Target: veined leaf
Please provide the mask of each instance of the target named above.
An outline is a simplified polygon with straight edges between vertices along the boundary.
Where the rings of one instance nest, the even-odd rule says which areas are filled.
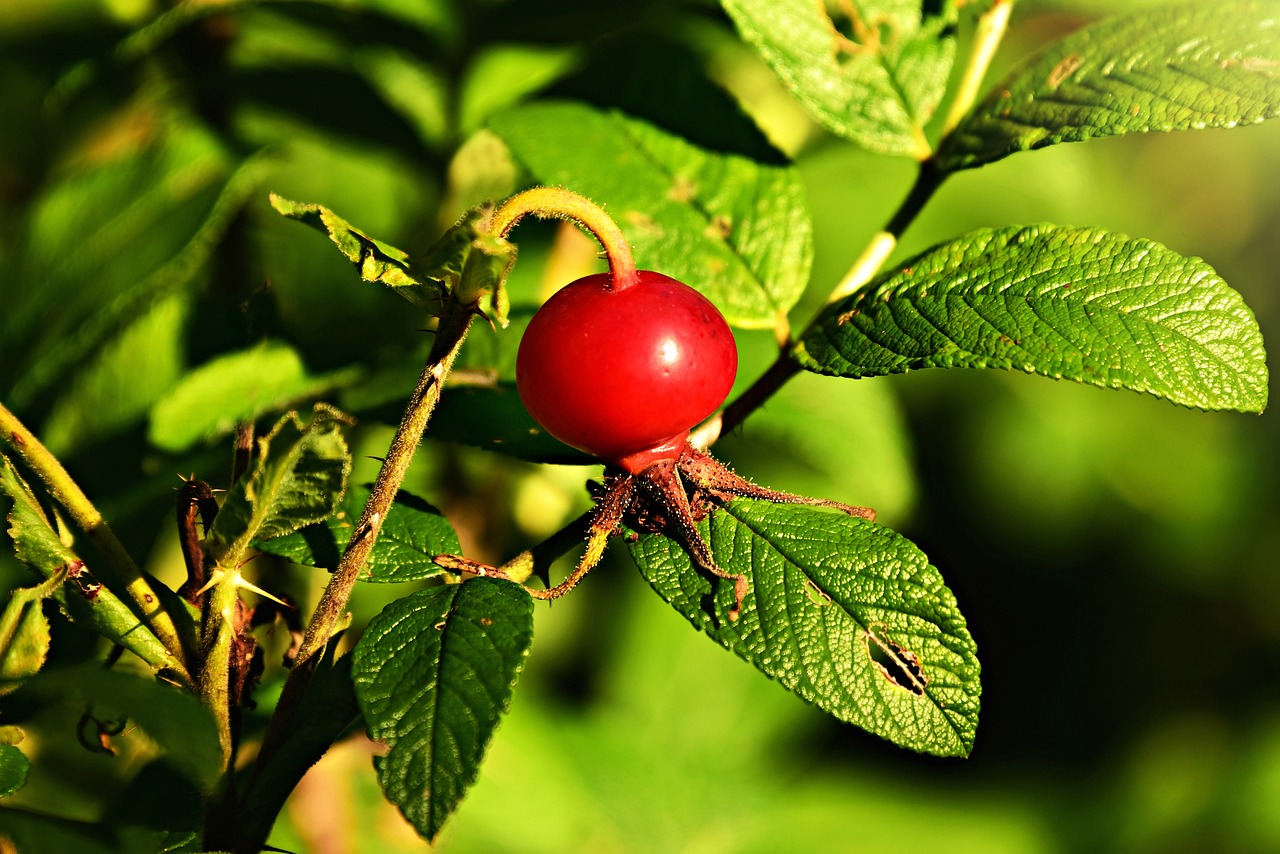
[[[423,579],[441,574],[443,570],[432,560],[436,555],[461,553],[457,536],[446,518],[435,508],[419,497],[400,490],[387,513],[380,532],[359,576],[359,580],[374,582],[403,582]],[[280,556],[299,564],[330,569],[336,568],[358,520],[368,492],[363,490],[344,499],[342,512],[287,535],[255,542],[259,550]]]
[[[1183,257],[1156,243],[1098,230],[1039,225],[977,231],[918,255],[868,288],[829,307],[794,347],[793,355],[804,368],[822,374],[857,377],[897,373],[924,367],[966,367],[1014,369],[1111,388],[1130,388],[1194,408],[1262,411],[1267,399],[1267,371],[1261,333],[1249,307],[1200,259]]]
[[[993,162],[1013,153],[1060,143],[1130,133],[1238,126],[1280,116],[1280,0],[1237,0],[1224,2],[1165,5],[1105,20],[1072,34],[1038,54],[993,89],[944,143],[938,159],[944,170],[953,171]]]
[[[922,130],[944,93],[955,52],[953,32],[956,16],[952,2],[926,3],[915,0],[851,0],[839,4],[819,0],[721,0],[745,41],[752,45],[788,89],[828,129],[874,152],[925,158],[931,150]]]
[[[807,284],[812,258],[812,230],[800,180],[792,167],[764,166],[741,156],[715,154],[693,146],[646,123],[573,102],[542,102],[499,114],[489,123],[540,183],[567,187],[593,199],[612,215],[627,237],[639,268],[661,270],[702,292],[719,307],[731,324],[747,328],[773,328],[779,315],[793,306]]]
[[[392,603],[370,624],[354,650],[353,678],[357,697],[372,739],[385,743],[390,752],[374,761],[385,793],[427,841],[435,837],[472,782],[497,723],[509,705],[511,692],[532,642],[532,598],[516,584],[484,577],[421,591]]]
[[[677,542],[657,534],[643,535],[629,547],[639,569],[655,590],[698,628],[802,698],[837,717],[907,748],[938,755],[963,757],[971,750],[977,724],[980,687],[976,648],[950,591],[919,549],[896,532],[867,521],[807,506],[736,500],[699,525],[721,569],[746,574],[751,586],[736,622],[727,618],[734,601],[733,583],[705,575]]]
[[[309,524],[323,520],[333,514],[343,495],[351,466],[351,458],[341,431],[344,422],[337,411],[319,405],[311,421],[303,426],[293,413],[283,418],[269,434],[258,439],[255,466],[233,485],[206,539],[216,544],[212,553],[217,555],[237,541],[248,542],[256,538],[267,539],[291,533]]]

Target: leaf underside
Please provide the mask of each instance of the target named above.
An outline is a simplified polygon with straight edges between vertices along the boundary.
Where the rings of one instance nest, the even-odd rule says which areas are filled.
[[[949,138],[938,158],[943,171],[954,171],[993,162],[1015,152],[1066,142],[1133,133],[1238,126],[1280,116],[1280,0],[1238,0],[1228,3],[1204,3],[1162,6],[1105,20],[1070,35],[1027,62],[991,91]]]
[[[736,622],[727,618],[734,599],[733,582],[708,576],[694,566],[684,549],[674,541],[658,534],[641,535],[629,548],[643,576],[666,601],[698,628],[797,695],[837,717],[907,748],[943,756],[965,756],[971,749],[977,725],[980,688],[976,648],[954,599],[936,570],[912,543],[887,528],[839,513],[803,506],[736,500],[699,526],[721,569],[746,574],[751,586]]]
[[[1204,261],[1179,255],[1156,243],[1100,230],[1038,225],[979,230],[923,253],[862,291],[828,307],[795,347],[793,355],[804,368],[822,374],[861,378],[929,367],[1013,369],[1110,388],[1129,388],[1198,409],[1262,411],[1267,401],[1267,371],[1262,337],[1253,313]]]
[[[490,738],[505,710],[532,640],[533,600],[518,584],[481,577],[459,584],[434,587],[395,601],[371,622],[354,650],[353,677],[357,698],[372,739],[386,744],[389,752],[375,761],[383,791],[427,841],[433,839],[475,778]]]

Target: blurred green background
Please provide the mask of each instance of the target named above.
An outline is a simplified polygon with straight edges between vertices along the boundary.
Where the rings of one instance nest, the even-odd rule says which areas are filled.
[[[859,382],[802,376],[719,448],[745,473],[772,486],[868,504],[925,550],[953,588],[979,645],[984,687],[982,722],[972,758],[946,761],[904,752],[809,708],[697,634],[649,592],[620,552],[567,599],[538,607],[534,650],[475,787],[438,844],[455,852],[1280,851],[1280,502],[1277,416],[1189,412],[1149,398],[998,372],[927,371]],[[832,287],[908,189],[912,164],[862,153],[816,128],[708,2],[357,0],[188,4],[167,15],[159,0],[5,0],[0,12],[0,397],[45,438],[153,572],[175,585],[182,579],[170,523],[178,473],[225,481],[231,453],[215,422],[161,429],[158,416],[191,369],[263,341],[277,342],[279,387],[261,391],[269,405],[323,396],[357,412],[356,454],[380,454],[423,352],[422,318],[398,299],[360,282],[322,237],[271,212],[266,192],[327,205],[367,232],[418,253],[467,205],[514,190],[521,176],[483,124],[493,112],[543,93],[615,105],[717,150],[767,154],[760,138],[716,117],[736,99],[803,174],[817,238],[809,307]],[[1280,340],[1280,122],[1247,129],[1121,138],[1027,153],[951,179],[899,247],[901,257],[975,227],[1044,221],[1121,230],[1206,259],[1254,307],[1268,342]],[[527,464],[478,449],[486,427],[455,417],[415,463],[414,488],[445,509],[472,557],[501,561],[585,507],[584,468]],[[271,843],[293,851],[415,852],[426,847],[378,794],[366,742],[349,740],[313,771],[291,801]],[[149,750],[129,741],[117,758],[83,752],[66,709],[0,708],[0,720],[27,727],[32,778],[7,806],[88,820],[108,815]],[[994,73],[1094,16],[1150,3],[1022,0]],[[582,268],[583,252],[550,226],[522,225],[513,294],[526,305]],[[518,332],[476,329],[462,365],[480,369],[501,362]],[[258,583],[305,601],[324,579],[263,560]],[[69,662],[101,655],[92,638],[63,625],[55,635],[55,659]],[[743,334],[743,382],[768,362],[769,335]],[[404,589],[364,588],[353,599],[358,625]],[[6,587],[30,583],[4,554],[0,566]]]

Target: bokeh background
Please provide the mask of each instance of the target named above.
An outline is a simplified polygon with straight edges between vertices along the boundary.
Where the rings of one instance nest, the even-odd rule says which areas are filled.
[[[972,758],[946,761],[901,751],[808,707],[696,633],[648,590],[619,549],[570,598],[538,607],[534,650],[476,785],[438,843],[448,852],[1277,851],[1280,847],[1280,428],[1277,414],[1193,413],[1153,399],[1001,372],[925,371],[858,382],[803,376],[719,448],[745,473],[772,486],[869,504],[928,553],[955,592],[979,646],[984,686],[982,721]],[[223,3],[217,14],[168,15],[159,0],[4,0],[0,20],[0,397],[45,437],[152,571],[174,584],[182,578],[170,524],[177,474],[225,480],[230,451],[226,436],[157,443],[153,411],[194,367],[268,339],[290,348],[277,398],[328,397],[360,414],[356,453],[379,454],[423,352],[422,317],[356,277],[322,237],[271,212],[266,191],[327,205],[370,233],[418,253],[469,203],[510,192],[521,179],[484,120],[520,100],[550,94],[608,103],[727,151],[752,148],[689,107],[707,89],[735,98],[805,178],[817,240],[809,306],[821,300],[896,206],[912,179],[912,164],[861,152],[816,127],[708,2],[363,0]],[[1127,137],[1022,154],[951,179],[902,242],[897,258],[977,227],[1036,222],[1104,226],[1207,259],[1253,306],[1268,341],[1280,341],[1280,122],[1244,129]],[[473,557],[498,561],[546,535],[585,506],[586,467],[532,465],[466,445],[486,427],[453,423],[415,463],[414,488],[444,508]],[[294,852],[409,852],[426,848],[377,791],[368,743],[353,737],[312,771],[289,804],[271,843]],[[91,822],[111,812],[151,749],[140,735],[111,757],[85,752],[74,740],[74,710],[3,708],[29,730],[30,783],[5,805]],[[593,263],[591,247],[548,225],[522,225],[514,294],[528,302]],[[1156,3],[1021,0],[994,73],[1098,15]],[[263,560],[258,583],[305,601],[324,579]],[[94,639],[63,625],[54,637],[57,661],[100,657]],[[353,601],[359,625],[405,589],[363,587]],[[466,364],[484,367],[503,346],[499,332],[476,330]],[[769,336],[743,335],[745,381],[767,362]],[[6,554],[0,557],[6,587],[29,583]]]

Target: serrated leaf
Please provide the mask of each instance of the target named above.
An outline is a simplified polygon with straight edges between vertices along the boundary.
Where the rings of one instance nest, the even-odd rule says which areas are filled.
[[[255,420],[266,413],[279,411],[302,400],[318,396],[353,379],[354,371],[341,371],[319,376],[309,373],[297,351],[284,342],[264,341],[248,349],[219,356],[189,373],[154,405],[151,411],[148,438],[153,445],[169,452],[182,452],[200,441],[231,432],[238,423]]]
[[[24,753],[17,747],[7,744],[0,744],[0,798],[7,797],[15,793],[25,785],[30,764]]]
[[[220,554],[234,543],[283,536],[325,519],[334,513],[344,493],[351,466],[350,454],[341,432],[343,422],[334,411],[318,406],[311,421],[303,426],[293,413],[283,418],[269,434],[258,439],[254,468],[234,484],[219,511],[206,539],[213,545],[212,555]]]
[[[358,700],[372,739],[386,744],[389,752],[375,761],[383,791],[427,841],[433,839],[474,780],[484,752],[510,697],[532,640],[532,598],[517,584],[484,577],[421,591],[390,604],[370,624],[354,650],[353,678]]]
[[[412,303],[436,316],[440,313],[446,293],[442,281],[417,275],[412,271],[408,254],[402,250],[369,236],[340,217],[324,206],[294,202],[273,193],[269,197],[272,205],[280,214],[304,223],[326,234],[342,253],[355,267],[363,280],[387,286]]]
[[[874,376],[930,367],[1011,368],[1104,387],[1133,389],[1194,408],[1262,411],[1267,401],[1267,370],[1261,333],[1249,307],[1202,260],[1182,256],[1154,242],[1093,229],[1040,225],[979,230],[923,253],[862,291],[827,308],[792,351],[799,363],[813,372],[850,377]]]
[[[953,171],[989,163],[1019,151],[1098,137],[1251,124],[1280,115],[1280,2],[1276,0],[1237,0],[1225,3],[1201,3],[1161,6],[1105,20],[1076,32],[1032,58],[991,91],[944,143],[938,159],[944,171]]]
[[[869,150],[885,154],[924,158],[931,150],[922,130],[944,93],[955,52],[954,27],[956,16],[953,3],[924,3],[919,0],[863,0],[838,4],[799,0],[721,0],[744,40],[752,45],[788,89],[829,130]]]
[[[63,575],[68,582],[56,584],[48,593],[71,620],[90,626],[105,638],[128,649],[157,670],[175,665],[171,654],[125,603],[98,581],[70,547],[64,544],[31,490],[6,457],[0,454],[0,492],[14,501],[7,518],[9,535],[13,540],[15,558],[48,581]]]
[[[792,167],[766,166],[736,155],[721,155],[702,150],[645,122],[571,102],[542,102],[498,114],[489,123],[540,183],[567,187],[602,204],[623,230],[640,268],[660,270],[701,291],[719,307],[731,324],[747,328],[773,328],[779,315],[792,307],[807,285],[812,258],[812,231],[800,179]]]
[[[357,580],[388,583],[420,580],[442,574],[442,569],[432,560],[437,554],[460,554],[461,548],[456,533],[441,512],[419,497],[400,490],[387,513],[380,532]],[[342,511],[319,523],[307,526],[288,535],[254,542],[259,550],[280,556],[299,564],[330,569],[335,569],[358,521],[368,492],[363,490],[344,499]]]
[[[695,567],[683,547],[665,536],[647,533],[629,546],[642,575],[662,597],[695,626],[794,693],[840,719],[916,751],[948,756],[968,755],[977,727],[980,687],[976,647],[949,589],[919,549],[892,530],[846,515],[805,506],[738,500],[715,512],[699,526],[721,569],[745,574],[751,586],[736,622],[727,618],[734,601],[733,582],[711,577]]]
[[[66,576],[64,572],[33,588],[14,589],[10,594],[9,599],[0,615],[0,694],[7,693],[38,672],[43,666],[50,648],[50,627],[42,608],[43,601],[62,583]]]

